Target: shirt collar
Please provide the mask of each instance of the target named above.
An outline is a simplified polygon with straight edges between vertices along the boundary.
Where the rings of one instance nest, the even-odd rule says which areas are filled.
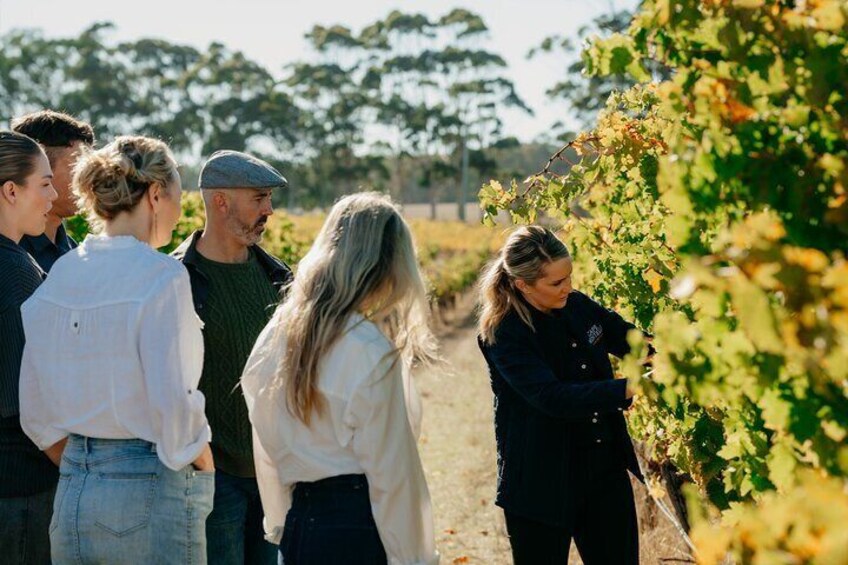
[[[149,246],[132,236],[127,235],[115,236],[88,234],[82,244],[83,250],[88,252],[92,251],[118,249],[123,249],[140,246]]]
[[[31,247],[33,252],[37,254],[51,248],[55,248],[64,251],[68,251],[73,247],[66,232],[64,225],[60,223],[56,231],[55,243],[44,233],[37,236],[30,236],[26,238],[27,244]]]

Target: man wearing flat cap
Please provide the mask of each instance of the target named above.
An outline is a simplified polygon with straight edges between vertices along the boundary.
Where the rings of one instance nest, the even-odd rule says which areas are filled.
[[[195,308],[204,325],[204,365],[199,388],[206,397],[206,412],[212,431],[212,447],[216,468],[214,507],[207,521],[207,551],[209,564],[277,564],[277,548],[264,540],[263,516],[253,461],[251,426],[239,381],[245,364],[257,337],[272,315],[283,287],[293,276],[288,266],[262,249],[259,244],[267,220],[273,212],[271,198],[273,191],[287,187],[287,180],[266,162],[244,153],[233,151],[218,151],[211,156],[201,169],[199,183],[206,211],[206,228],[196,232],[171,254],[183,263],[189,272]]]

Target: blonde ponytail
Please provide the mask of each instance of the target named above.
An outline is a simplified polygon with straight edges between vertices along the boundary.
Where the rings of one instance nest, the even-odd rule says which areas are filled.
[[[518,229],[511,234],[496,260],[487,267],[480,279],[479,288],[481,311],[478,327],[478,333],[485,344],[494,344],[497,328],[510,311],[514,310],[523,322],[533,329],[533,324],[529,308],[515,285],[515,280],[523,280],[531,285],[541,276],[544,266],[553,261],[570,256],[567,248],[549,229],[539,226],[526,226]]]

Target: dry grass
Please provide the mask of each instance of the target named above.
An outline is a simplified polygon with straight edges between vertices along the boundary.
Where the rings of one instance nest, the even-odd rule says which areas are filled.
[[[496,460],[492,418],[492,395],[484,362],[476,344],[470,297],[466,296],[446,318],[441,333],[444,354],[448,362],[448,368],[421,370],[416,376],[416,383],[424,401],[424,423],[420,448],[433,502],[437,543],[444,564],[511,564],[509,543],[504,526],[502,511],[493,505],[496,477]],[[650,500],[643,486],[634,481],[640,525],[641,561],[643,565],[692,562],[678,535]],[[582,563],[573,546],[571,563]]]

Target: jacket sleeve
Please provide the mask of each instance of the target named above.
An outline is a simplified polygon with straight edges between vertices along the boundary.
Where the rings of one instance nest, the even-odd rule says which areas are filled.
[[[410,424],[406,406],[402,363],[392,352],[381,357],[373,355],[371,377],[356,389],[346,410],[345,423],[353,429],[353,450],[367,477],[372,510],[380,537],[392,565],[433,565],[440,561],[435,546],[435,537],[430,498],[413,431]]]
[[[163,464],[173,470],[179,470],[196,459],[212,437],[204,411],[205,399],[197,387],[203,366],[203,341],[200,322],[194,311],[188,274],[183,268],[178,273],[160,285],[141,306],[139,336],[139,351],[147,390],[151,421],[157,438],[157,453]]]
[[[530,328],[521,322],[506,319],[496,333],[496,340],[494,344],[482,346],[484,354],[492,369],[496,371],[518,395],[534,408],[548,416],[567,420],[588,418],[595,414],[611,413],[619,411],[629,405],[626,395],[626,379],[582,382],[566,382],[559,380],[545,360]]]

